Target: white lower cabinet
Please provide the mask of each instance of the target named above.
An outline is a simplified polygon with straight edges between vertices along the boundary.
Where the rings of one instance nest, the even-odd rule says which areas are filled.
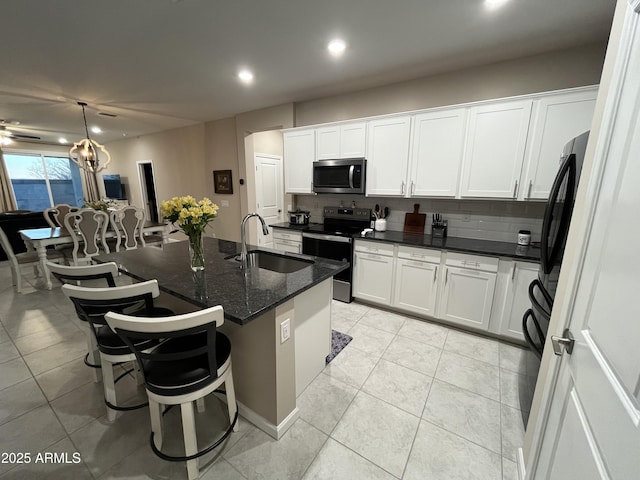
[[[353,296],[363,300],[388,306],[391,304],[391,297],[393,282],[394,246],[390,244],[362,241],[356,241],[355,245],[353,277]]]
[[[494,258],[452,253],[447,253],[441,284],[442,290],[437,317],[463,326],[469,326],[477,329],[488,330],[495,288],[498,259]]]
[[[522,316],[529,307],[528,286],[537,275],[538,269],[537,263],[435,250],[429,248],[417,247],[364,240],[355,240],[353,278],[353,296],[360,300],[454,324],[477,331],[485,331],[513,340],[524,342],[521,325]]]
[[[393,306],[408,311],[424,315],[435,316],[435,312],[437,293],[437,279],[441,255],[439,251],[403,246],[399,246],[395,266],[395,274]]]
[[[495,334],[524,342],[524,337],[522,329],[522,319],[525,311],[532,306],[528,294],[528,288],[532,281],[537,278],[539,268],[537,263],[508,260],[501,260],[498,273],[498,284],[495,298],[496,304],[493,312],[489,330]]]
[[[282,251],[292,253],[302,253],[302,236],[301,232],[277,229],[273,228],[273,248]]]

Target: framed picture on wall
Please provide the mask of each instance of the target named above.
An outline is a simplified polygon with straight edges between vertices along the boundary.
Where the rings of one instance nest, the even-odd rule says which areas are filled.
[[[233,194],[232,174],[232,170],[213,170],[214,184],[214,190],[216,194]]]

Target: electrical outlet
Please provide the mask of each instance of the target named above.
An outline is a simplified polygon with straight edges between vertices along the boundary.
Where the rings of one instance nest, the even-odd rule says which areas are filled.
[[[466,213],[462,214],[462,221],[465,222],[469,222],[470,220],[470,214]]]
[[[221,200],[221,206],[224,207],[229,207],[229,201],[227,200]]]
[[[280,326],[281,328],[281,343],[283,343],[290,338],[290,319],[286,319],[286,320],[282,322]]]

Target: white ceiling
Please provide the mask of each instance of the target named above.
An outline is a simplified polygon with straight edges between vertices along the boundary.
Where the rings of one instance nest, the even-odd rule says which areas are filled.
[[[0,28],[4,40],[0,74],[0,116],[15,133],[34,134],[54,143],[60,135],[74,142],[85,135],[79,101],[88,102],[87,117],[90,125],[98,124],[105,132],[91,137],[104,142],[221,118],[273,105],[312,99],[419,77],[427,75],[607,39],[616,2],[612,0],[512,0],[500,9],[487,10],[480,0],[74,0],[2,0]],[[325,46],[332,36],[341,36],[349,46],[341,59],[330,58]],[[242,85],[235,75],[243,65],[252,69],[256,78],[251,86]],[[114,118],[98,116],[98,112],[118,115]]]

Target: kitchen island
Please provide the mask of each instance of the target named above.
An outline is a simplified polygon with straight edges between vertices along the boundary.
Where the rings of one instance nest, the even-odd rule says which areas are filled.
[[[321,258],[290,254],[289,258],[300,261],[299,270],[285,273],[255,266],[242,270],[233,257],[241,251],[240,244],[205,237],[205,270],[192,273],[189,262],[188,241],[164,244],[162,248],[152,247],[100,255],[95,259],[100,262],[116,261],[121,272],[141,281],[156,279],[161,290],[178,297],[198,307],[223,305],[226,322],[220,330],[231,339],[234,380],[240,413],[257,426],[275,438],[279,438],[293,423],[298,415],[296,398],[322,369],[331,348],[331,318],[332,276],[347,268],[348,264]],[[282,252],[261,248],[269,255],[278,256]]]

